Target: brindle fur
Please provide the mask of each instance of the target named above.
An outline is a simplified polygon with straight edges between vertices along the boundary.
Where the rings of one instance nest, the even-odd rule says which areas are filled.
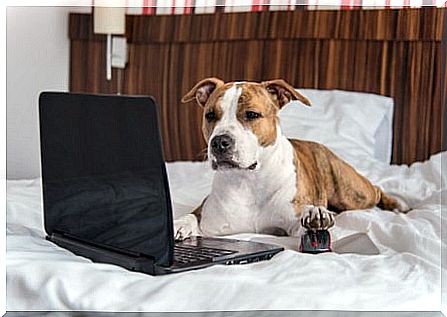
[[[393,198],[384,193],[367,179],[354,170],[351,166],[342,160],[326,147],[318,143],[308,141],[294,140],[290,140],[295,150],[295,159],[297,183],[298,183],[296,196],[293,202],[298,213],[303,205],[323,206],[334,212],[340,212],[348,210],[366,209],[371,208],[377,205],[382,208],[388,210],[399,209],[399,203]]]

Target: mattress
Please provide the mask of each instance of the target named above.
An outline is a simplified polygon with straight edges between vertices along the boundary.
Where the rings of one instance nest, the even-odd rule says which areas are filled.
[[[441,300],[441,248],[447,248],[441,241],[441,220],[446,221],[446,214],[440,212],[445,206],[446,176],[441,174],[441,164],[447,164],[447,153],[438,153],[425,162],[406,166],[389,165],[372,160],[360,159],[351,161],[360,172],[385,190],[405,201],[413,209],[407,214],[399,214],[378,209],[345,212],[336,217],[336,226],[330,231],[335,242],[360,233],[375,245],[378,254],[367,254],[354,250],[350,253],[329,253],[314,255],[299,253],[297,238],[245,233],[231,236],[239,239],[272,242],[283,246],[287,249],[268,261],[249,264],[228,266],[218,265],[199,270],[164,276],[152,276],[130,271],[114,265],[93,263],[45,240],[42,216],[40,179],[8,180],[7,185],[7,310],[172,311],[241,310],[387,310],[440,310]],[[209,193],[213,174],[206,162],[177,162],[167,164],[175,218],[188,213]]]

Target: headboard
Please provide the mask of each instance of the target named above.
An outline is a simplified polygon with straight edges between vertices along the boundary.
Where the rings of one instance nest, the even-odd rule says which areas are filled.
[[[166,160],[201,160],[205,146],[201,133],[201,109],[193,104],[180,104],[180,98],[199,80],[210,75],[226,80],[250,80],[257,81],[278,78],[283,78],[297,88],[340,89],[377,93],[395,98],[393,157],[393,163],[407,163],[427,159],[429,155],[442,150],[442,132],[446,123],[446,97],[440,92],[447,91],[442,51],[445,10],[438,8],[422,9],[331,11],[276,11],[165,16],[126,16],[126,35],[129,46],[129,63],[124,71],[121,92],[127,94],[149,94],[154,96],[160,104],[161,125]],[[70,14],[69,35],[71,42],[70,71],[70,91],[77,92],[112,93],[117,91],[117,70],[113,71],[113,81],[107,82],[105,76],[105,37],[93,34],[91,14]]]

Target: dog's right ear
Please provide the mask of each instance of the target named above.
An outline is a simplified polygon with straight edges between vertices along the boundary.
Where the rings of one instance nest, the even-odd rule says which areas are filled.
[[[225,84],[223,81],[217,78],[207,78],[202,80],[195,85],[188,93],[184,95],[182,99],[181,98],[182,103],[186,103],[191,101],[195,99],[200,106],[204,107],[210,96],[215,89]]]

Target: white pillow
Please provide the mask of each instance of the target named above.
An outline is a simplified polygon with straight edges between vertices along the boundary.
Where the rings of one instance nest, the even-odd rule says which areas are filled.
[[[392,137],[393,99],[388,97],[366,93],[332,90],[298,89],[299,92],[308,97],[313,107],[308,107],[297,101],[291,102],[282,109],[279,116],[282,131],[287,137],[318,142],[327,146],[343,159],[350,161],[362,158],[372,158],[388,164],[391,159]]]

